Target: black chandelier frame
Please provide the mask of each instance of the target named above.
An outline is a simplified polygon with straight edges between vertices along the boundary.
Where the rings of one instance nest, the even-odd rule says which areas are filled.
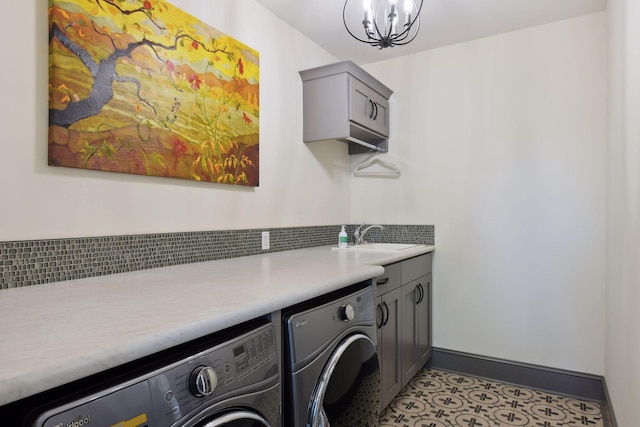
[[[366,43],[379,49],[396,46],[405,45],[414,40],[418,33],[420,28],[420,14],[424,0],[420,0],[419,6],[417,5],[416,0],[412,0],[416,13],[414,18],[408,23],[401,24],[405,29],[399,33],[392,33],[393,29],[393,25],[388,25],[388,30],[382,33],[378,25],[378,14],[377,0],[371,0],[376,3],[376,7],[371,7],[371,16],[370,20],[372,24],[368,31],[364,20],[362,21],[363,27],[367,35],[367,39],[360,38],[351,31],[346,20],[346,13],[348,4],[352,0],[346,0],[343,9],[343,22],[347,31],[352,37],[361,42]],[[397,16],[397,11],[395,15],[390,14],[384,19],[390,21]],[[407,39],[411,33],[412,28],[415,28],[415,33],[408,39]],[[396,24],[396,29],[399,25],[400,24]]]

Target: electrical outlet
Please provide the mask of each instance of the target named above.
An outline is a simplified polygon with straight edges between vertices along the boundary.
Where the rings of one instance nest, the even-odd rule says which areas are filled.
[[[270,239],[269,232],[267,231],[263,231],[262,234],[262,250],[269,250],[270,248]]]

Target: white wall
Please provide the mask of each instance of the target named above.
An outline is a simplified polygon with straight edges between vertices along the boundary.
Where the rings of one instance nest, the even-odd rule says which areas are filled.
[[[0,15],[0,37],[5,40],[0,78],[3,93],[0,108],[0,126],[2,133],[0,163],[0,241],[158,232],[330,224],[348,222],[350,187],[346,145],[339,143],[309,146],[302,143],[302,86],[297,70],[331,63],[336,59],[296,32],[252,0],[173,0],[173,4],[259,51],[261,58],[260,187],[252,189],[164,178],[127,175],[51,167],[47,166],[47,122],[48,44],[47,3],[40,0],[28,0],[14,4],[13,12]]]
[[[635,0],[608,0],[609,23],[610,93],[610,123],[608,161],[607,266],[605,375],[619,427],[638,426],[638,403],[640,399],[640,318],[640,218],[640,52],[640,29],[637,24],[640,19],[640,4]]]
[[[604,12],[372,64],[365,68],[395,91],[392,98],[390,153],[384,156],[400,165],[400,179],[353,178],[352,222],[386,222],[435,224],[436,248],[434,259],[434,346],[443,348],[602,375],[604,368],[604,276],[606,157],[606,20]],[[352,159],[352,168],[365,157]]]
[[[39,0],[26,0],[0,16],[0,34],[8,41],[20,34],[20,42],[5,44],[5,65],[0,70],[4,101],[0,106],[3,151],[0,160],[0,241],[136,233],[368,222],[436,224],[437,252],[435,258],[435,346],[597,374],[604,371],[604,266],[606,98],[606,21],[603,13],[480,40],[371,65],[365,68],[393,88],[391,157],[401,165],[401,179],[350,178],[345,144],[302,144],[301,84],[296,71],[336,60],[251,0],[176,0],[172,3],[258,50],[261,55],[261,186],[252,189],[168,179],[47,167],[47,9]],[[622,356],[613,357],[636,325],[607,340],[607,368],[615,385],[623,375],[612,367]],[[608,296],[610,312],[623,307],[617,298],[626,299],[638,272]],[[631,188],[627,188],[608,207],[630,207]],[[607,325],[620,326],[625,318],[610,314]],[[624,248],[624,260],[637,259],[637,239],[635,252]],[[610,245],[622,247],[621,236]],[[363,157],[351,158],[351,168]],[[613,167],[622,166],[621,156]]]

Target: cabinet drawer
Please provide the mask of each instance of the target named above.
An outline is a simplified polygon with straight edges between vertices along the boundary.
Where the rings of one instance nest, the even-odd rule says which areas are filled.
[[[428,253],[423,255],[406,260],[402,262],[402,280],[406,283],[416,279],[424,275],[431,273],[432,269],[432,253]]]
[[[376,288],[376,295],[380,296],[384,294],[400,287],[402,283],[402,267],[401,263],[389,264],[391,265],[384,266],[385,270],[384,274],[375,278],[373,282],[377,285]]]

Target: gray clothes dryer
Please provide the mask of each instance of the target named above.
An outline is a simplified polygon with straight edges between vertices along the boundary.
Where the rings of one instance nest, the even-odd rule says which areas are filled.
[[[283,316],[285,351],[283,368],[284,398],[283,403],[284,427],[342,427],[377,427],[380,403],[380,372],[376,349],[376,329],[374,297],[371,282],[365,282],[284,311]]]
[[[257,321],[201,343],[175,349],[175,354],[181,356],[168,363],[164,362],[145,373],[146,361],[139,366],[134,364],[127,368],[132,373],[127,380],[119,380],[107,387],[90,392],[76,391],[79,396],[68,402],[54,405],[35,414],[25,427],[228,427],[278,427],[281,423],[281,391],[274,325],[263,321]],[[171,357],[171,350],[164,352],[163,357]]]

